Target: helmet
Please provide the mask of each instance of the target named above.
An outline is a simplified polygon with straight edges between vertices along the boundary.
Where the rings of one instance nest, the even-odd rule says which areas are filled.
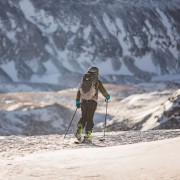
[[[96,67],[91,67],[88,69],[88,73],[93,73],[99,75],[99,69]]]

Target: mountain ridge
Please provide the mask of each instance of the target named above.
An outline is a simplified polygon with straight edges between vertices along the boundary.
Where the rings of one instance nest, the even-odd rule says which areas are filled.
[[[179,74],[180,70],[180,36],[179,38],[180,27],[179,14],[180,4],[178,0],[170,1],[129,1],[117,0],[107,1],[103,0],[95,1],[51,1],[19,0],[13,1],[11,0],[7,2],[0,2],[1,11],[0,16],[0,28],[1,34],[0,39],[2,42],[0,56],[0,60],[1,74],[6,74],[6,77],[1,75],[0,82],[39,82],[57,84],[72,86],[76,85],[84,72],[92,65],[99,67],[101,73],[107,82],[121,83],[128,82],[128,78],[134,78],[137,82],[146,81],[150,81],[154,76],[170,74]]]

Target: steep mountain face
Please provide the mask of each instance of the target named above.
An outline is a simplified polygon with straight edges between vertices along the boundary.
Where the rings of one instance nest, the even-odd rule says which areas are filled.
[[[69,122],[68,120],[72,117],[72,112],[68,109],[64,107],[57,104],[56,104],[44,107],[37,107],[39,108],[34,107],[34,109],[21,109],[13,111],[7,112],[3,112],[1,111],[0,131],[0,135],[28,135],[57,134],[61,134],[65,133]]]
[[[180,128],[180,90],[173,91],[169,91],[165,90],[167,91],[157,92],[157,91],[150,93],[139,94],[135,95],[135,94],[128,97],[119,102],[114,105],[114,112],[113,112],[112,108],[110,112],[111,114],[115,113],[117,115],[112,118],[113,119],[108,120],[107,124],[107,128],[109,131],[116,130],[137,130],[146,131],[152,129],[176,129]],[[102,126],[102,124],[99,125]]]
[[[164,107],[165,110],[162,116],[159,120],[160,124],[157,128],[160,129],[179,129],[180,127],[180,90],[175,93],[174,94],[171,98],[169,98]]]
[[[155,75],[175,74],[180,74],[180,0],[153,0],[149,1],[139,0],[134,1],[130,0],[86,0],[82,1],[78,0],[47,0],[38,1],[34,0],[11,0],[7,1],[3,0],[0,4],[0,82],[39,82],[72,86],[76,85],[82,73],[86,71],[89,66],[94,65],[99,67],[102,75],[106,81],[121,82],[125,83],[129,81],[131,82],[148,81]]]

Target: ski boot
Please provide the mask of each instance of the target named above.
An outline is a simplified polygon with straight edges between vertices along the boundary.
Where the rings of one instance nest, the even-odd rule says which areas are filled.
[[[77,125],[77,131],[75,135],[75,136],[79,142],[80,141],[83,139],[81,137],[83,129],[83,125],[79,123]]]
[[[85,136],[84,137],[83,141],[81,142],[86,143],[92,143],[92,140],[90,136],[91,135],[91,131],[87,131]]]

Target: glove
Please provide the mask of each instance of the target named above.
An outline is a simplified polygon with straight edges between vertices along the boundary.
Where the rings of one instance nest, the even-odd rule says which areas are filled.
[[[79,108],[80,108],[80,101],[76,100],[76,107]]]
[[[109,94],[106,98],[106,100],[110,100],[110,96]]]

